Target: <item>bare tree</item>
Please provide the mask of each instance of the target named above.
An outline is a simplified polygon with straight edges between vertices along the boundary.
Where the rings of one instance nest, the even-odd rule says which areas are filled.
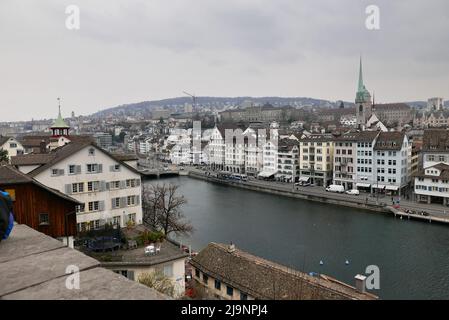
[[[144,222],[151,227],[156,230],[164,232],[165,236],[171,233],[180,234],[191,234],[194,230],[189,221],[185,220],[185,217],[181,210],[181,207],[188,202],[184,197],[177,194],[179,186],[171,184],[145,186],[143,190],[143,200]]]

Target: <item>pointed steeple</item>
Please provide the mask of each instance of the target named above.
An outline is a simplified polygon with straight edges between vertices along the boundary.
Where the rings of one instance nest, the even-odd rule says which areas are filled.
[[[362,58],[360,55],[360,60],[359,73],[358,90],[358,92],[362,92],[364,89],[363,77],[362,62]]]

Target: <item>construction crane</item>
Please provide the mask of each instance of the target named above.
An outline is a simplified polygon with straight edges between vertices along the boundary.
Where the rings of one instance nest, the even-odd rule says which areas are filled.
[[[192,97],[193,103],[193,107],[195,110],[196,106],[196,102],[197,96],[196,98],[195,94],[191,94],[187,92],[183,91],[183,93],[191,97]]]

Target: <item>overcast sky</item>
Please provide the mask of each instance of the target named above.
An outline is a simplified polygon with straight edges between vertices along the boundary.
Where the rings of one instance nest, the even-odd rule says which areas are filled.
[[[340,0],[125,0],[121,1],[109,0],[0,0],[0,121],[25,120],[56,117],[58,96],[62,98],[63,116],[68,116],[72,110],[77,114],[89,114],[104,108],[127,103],[181,96],[183,91],[193,92],[200,96],[302,96],[335,100],[354,100],[357,82],[359,54],[363,54],[365,83],[369,91],[375,91],[376,101],[389,102],[424,100],[432,96],[449,97],[449,0]],[[380,9],[380,30],[372,31],[365,28],[365,7],[375,3]],[[66,5],[77,4],[81,10],[79,31],[66,29]]]

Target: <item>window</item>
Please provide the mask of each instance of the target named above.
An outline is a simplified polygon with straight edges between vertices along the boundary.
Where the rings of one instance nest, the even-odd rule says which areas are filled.
[[[112,207],[115,208],[120,208],[120,199],[118,196],[117,198],[113,198],[112,201]]]
[[[120,187],[120,181],[114,181],[110,182],[110,189],[119,189]]]
[[[95,149],[93,148],[89,148],[88,153],[89,156],[94,156],[95,154]]]
[[[47,213],[40,213],[39,216],[39,225],[49,225],[49,214]]]
[[[227,286],[227,290],[226,291],[228,296],[233,296],[233,288],[229,286]]]
[[[52,169],[51,171],[51,175],[53,176],[57,176],[64,175],[64,170],[56,169]]]
[[[94,223],[94,229],[98,230],[100,227],[100,220],[95,220]]]
[[[200,271],[197,269],[195,269],[195,276],[198,278],[200,278]]]
[[[203,274],[203,281],[206,285],[208,282],[208,276],[205,274]]]
[[[72,186],[72,193],[83,193],[84,191],[84,183],[73,183]]]
[[[91,181],[87,183],[88,187],[88,192],[92,192],[99,191],[99,185],[100,185],[99,181]]]
[[[81,205],[76,206],[76,213],[80,213],[85,212],[85,204],[81,204]]]
[[[118,226],[120,226],[120,216],[114,216],[113,219],[113,225]]]
[[[128,196],[127,199],[127,206],[135,206],[136,204],[136,196]]]
[[[101,173],[102,166],[98,164],[87,164],[87,173]]]
[[[248,300],[248,297],[246,293],[241,292],[240,295],[240,300]]]
[[[17,144],[15,143],[10,143],[9,146],[10,144],[10,148],[17,148]]]
[[[120,165],[118,164],[114,164],[116,165],[111,166],[111,171],[115,172],[119,172],[120,170]]]
[[[130,179],[126,180],[126,187],[128,188],[132,188],[136,186],[136,180],[134,179]]]
[[[74,165],[69,165],[69,174],[73,174],[72,175],[76,173],[76,166]]]
[[[220,290],[221,290],[221,282],[219,280],[215,279],[215,286],[214,284],[215,288],[215,289]]]
[[[99,211],[99,201],[88,202],[88,207],[89,211]]]

